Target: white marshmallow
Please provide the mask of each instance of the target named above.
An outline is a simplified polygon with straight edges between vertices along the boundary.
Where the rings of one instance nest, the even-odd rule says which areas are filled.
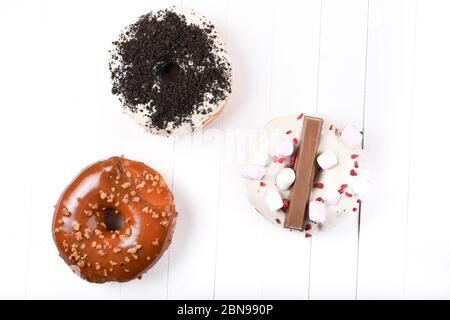
[[[278,191],[274,190],[272,190],[265,196],[265,200],[268,207],[271,211],[276,211],[282,208],[283,206],[283,201]]]
[[[341,131],[341,137],[346,145],[352,148],[360,148],[362,145],[362,141],[363,137],[362,133],[353,126],[349,124]]]
[[[321,197],[327,205],[336,205],[340,199],[341,198],[341,194],[336,190],[332,189],[326,189]]]
[[[264,176],[265,172],[265,171],[264,167],[257,165],[248,165],[244,167],[243,166],[241,173],[241,175],[245,178],[253,180],[259,180]]]
[[[370,189],[370,183],[367,181],[358,180],[354,182],[352,186],[353,192],[358,195],[366,195],[369,193]]]
[[[278,155],[286,157],[292,155],[294,148],[293,142],[290,140],[283,140],[283,141],[279,143],[276,149],[276,151]]]
[[[326,214],[325,203],[324,203],[320,201],[311,201],[309,204],[309,219],[314,222],[319,223],[324,223],[326,219]]]
[[[264,167],[267,165],[269,159],[269,155],[268,154],[263,152],[258,151],[253,155],[252,159],[251,164],[258,165]]]
[[[317,162],[320,167],[324,170],[327,170],[332,168],[336,166],[338,162],[337,156],[334,153],[330,152],[324,152],[317,157]]]
[[[294,170],[290,168],[285,168],[280,171],[276,177],[276,183],[278,187],[282,190],[288,190],[295,180],[296,176]]]

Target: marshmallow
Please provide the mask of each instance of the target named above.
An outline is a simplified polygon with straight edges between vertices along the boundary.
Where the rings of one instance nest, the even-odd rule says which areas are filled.
[[[243,177],[248,179],[255,180],[259,180],[264,176],[265,172],[265,171],[264,167],[257,165],[247,165],[242,169],[241,173]]]
[[[294,146],[291,140],[283,140],[283,141],[279,143],[276,149],[278,155],[288,157],[286,156],[290,156],[293,152],[294,150]]]
[[[285,168],[280,171],[276,177],[276,183],[278,187],[282,190],[288,190],[295,180],[296,176],[294,170],[290,168]]]
[[[324,152],[317,157],[317,162],[320,167],[324,170],[327,170],[332,168],[337,165],[338,161],[337,157],[334,153],[330,152]]]
[[[341,198],[341,194],[336,190],[332,189],[326,189],[321,197],[327,205],[336,205],[340,199]]]
[[[314,222],[319,223],[324,223],[326,219],[326,212],[325,205],[323,202],[319,201],[311,201],[309,204],[309,219]]]
[[[258,165],[264,167],[267,165],[269,159],[269,155],[268,154],[263,152],[258,151],[253,155],[251,163],[255,165]]]
[[[360,148],[362,145],[362,141],[363,137],[362,133],[353,126],[349,124],[341,131],[341,137],[346,145],[352,148]]]
[[[276,211],[282,208],[283,206],[283,201],[278,191],[274,190],[272,190],[265,196],[265,200],[268,207],[271,211]]]
[[[369,193],[370,189],[370,185],[368,181],[364,181],[358,180],[354,182],[352,186],[353,192],[358,195],[366,195]]]

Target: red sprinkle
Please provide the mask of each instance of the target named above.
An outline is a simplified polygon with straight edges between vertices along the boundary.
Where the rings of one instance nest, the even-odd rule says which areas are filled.
[[[305,236],[305,238],[310,238],[312,235],[308,233],[306,233]]]
[[[283,202],[283,208],[288,208],[289,207],[289,203],[290,203],[288,199],[284,199],[282,200]]]
[[[357,172],[353,169],[350,170],[350,175],[353,176],[357,176]]]
[[[354,213],[355,212],[357,211],[357,208],[354,208],[352,209]]]
[[[329,127],[330,132],[332,129],[333,131],[334,126],[331,124]]]
[[[297,120],[300,120],[304,115],[302,112],[297,118]]]
[[[355,161],[354,163],[354,167],[356,168],[360,168],[359,167],[358,161]]]
[[[306,231],[311,230],[312,227],[311,224],[307,224],[305,228]]]
[[[352,197],[353,195],[351,193],[345,192],[345,195],[348,197]]]
[[[277,224],[281,224],[281,222],[278,218],[275,220]]]
[[[285,158],[284,157],[280,157],[278,160],[279,163],[283,163],[285,160]]]
[[[340,194],[344,193],[345,189],[349,186],[346,184],[342,184],[340,189],[338,191]]]
[[[260,183],[261,188],[262,187],[266,186],[266,185],[262,180]]]
[[[287,136],[288,135],[292,133],[292,130],[287,130],[289,131],[286,131]]]
[[[298,139],[297,138],[293,138],[292,140],[293,144],[297,144],[298,143]]]
[[[324,184],[322,183],[317,182],[319,183],[314,183],[313,187],[315,188],[322,189],[324,188]]]
[[[315,200],[320,202],[324,202],[324,201],[321,197],[317,197]]]
[[[359,155],[357,154],[352,154],[351,157],[351,159],[355,159],[359,157]]]
[[[296,160],[296,154],[295,154],[291,156],[290,161],[291,165],[294,165]]]

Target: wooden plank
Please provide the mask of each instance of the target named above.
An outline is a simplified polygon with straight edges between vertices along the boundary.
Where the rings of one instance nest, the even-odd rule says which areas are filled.
[[[168,273],[170,269],[170,247],[157,263],[148,271],[140,281],[132,281],[120,284],[120,295],[121,299],[166,299],[168,296]],[[139,144],[132,142],[134,152],[140,151],[138,159],[149,159],[147,165],[153,166],[162,173],[169,186],[173,187],[173,168],[174,146],[174,138],[155,137],[143,132],[141,139],[146,148],[139,149]],[[181,0],[164,0],[150,1],[140,0],[138,1],[133,1],[131,7],[129,2],[119,1],[114,7],[113,13],[119,19],[128,19],[123,25],[126,25],[141,15],[153,10],[163,9],[169,6],[181,4]],[[109,21],[116,26],[115,19],[113,18]],[[175,200],[177,204],[176,193]],[[114,30],[111,26],[110,30]],[[126,10],[124,15],[124,8]]]
[[[326,115],[344,124],[351,123],[359,128],[363,127],[364,92],[365,74],[368,1],[352,0],[339,1],[322,0],[322,15],[320,51],[318,99],[317,113]],[[323,230],[312,238],[310,292],[310,299],[354,299],[356,295],[356,278],[358,247],[358,214],[350,213],[341,216],[341,220],[336,228],[327,229],[326,223]]]
[[[170,252],[170,259],[168,293],[169,299],[212,299],[214,295],[216,248],[220,171],[220,165],[223,156],[222,115],[203,130],[194,135],[188,135],[176,139],[174,165],[174,190],[180,213],[173,245]],[[225,1],[219,3],[201,0],[183,0],[183,6],[192,8],[211,19],[227,42],[227,27],[228,5]],[[224,109],[232,108],[229,104]]]
[[[361,215],[358,280],[358,299],[376,299],[380,298],[403,299],[405,260],[405,249],[408,203],[408,191],[410,144],[413,70],[416,5],[414,1],[386,1],[370,1],[370,17],[368,47],[365,122],[365,146],[369,157],[372,182],[371,192],[364,203]]]
[[[2,62],[2,71],[0,75],[0,84],[2,95],[2,115],[0,119],[0,143],[1,149],[0,166],[2,170],[2,182],[0,186],[0,193],[2,197],[2,212],[0,213],[3,223],[0,239],[2,255],[2,263],[0,275],[0,299],[24,299],[26,295],[28,253],[29,245],[29,225],[32,185],[30,179],[33,155],[30,150],[32,143],[32,134],[30,130],[31,120],[27,113],[27,106],[36,106],[33,96],[37,93],[34,81],[38,80],[35,63],[30,58],[29,53],[38,43],[37,38],[39,34],[39,29],[30,30],[26,24],[16,24],[23,19],[33,24],[39,24],[38,12],[39,8],[38,3],[31,1],[5,1],[0,4],[0,37],[3,43],[0,58]]]
[[[448,189],[447,182],[450,178],[450,173],[445,167],[446,159],[450,156],[450,152],[447,147],[449,110],[450,99],[449,94],[450,72],[450,44],[447,40],[450,23],[448,16],[450,5],[449,1],[418,1],[417,16],[413,106],[409,198],[409,208],[407,230],[407,253],[405,283],[405,299],[450,299],[450,255],[449,251],[450,235],[448,228],[450,217],[445,201],[448,197]]]
[[[224,154],[221,166],[219,207],[215,293],[215,299],[233,298],[237,299],[250,298],[256,299],[261,297],[262,266],[270,258],[262,244],[262,234],[264,221],[254,210],[246,199],[243,181],[239,174],[240,168],[246,161],[246,149],[256,136],[256,130],[260,129],[267,119],[269,107],[270,67],[271,59],[273,4],[268,2],[260,2],[256,8],[253,2],[233,1],[229,3],[228,32],[228,41],[233,57],[234,78],[233,93],[228,106],[223,115],[224,135]]]
[[[285,0],[274,8],[275,12],[271,63],[270,108],[269,118],[298,113],[314,113],[316,109],[319,51],[321,1],[289,1]],[[305,238],[304,233],[287,230],[264,221],[263,238],[263,246],[270,255],[261,266],[264,276],[262,288],[262,299],[308,299],[310,264],[310,239]]]

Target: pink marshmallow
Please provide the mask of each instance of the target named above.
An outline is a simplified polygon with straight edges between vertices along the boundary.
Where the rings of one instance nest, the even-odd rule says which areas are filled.
[[[361,148],[363,136],[362,133],[353,126],[349,124],[341,131],[341,137],[345,144],[350,147],[353,148]]]
[[[291,155],[292,154],[294,150],[294,146],[291,140],[283,140],[283,141],[279,143],[276,149],[276,151],[278,155],[286,157]]]
[[[321,197],[327,205],[336,205],[340,199],[341,198],[341,194],[336,190],[332,189],[326,189]]]
[[[309,204],[309,219],[314,222],[319,223],[324,223],[326,219],[326,214],[325,203],[324,203],[320,201],[311,201]]]
[[[265,171],[264,167],[257,165],[248,165],[244,167],[243,166],[241,173],[241,175],[245,178],[252,180],[259,180],[264,177]]]

